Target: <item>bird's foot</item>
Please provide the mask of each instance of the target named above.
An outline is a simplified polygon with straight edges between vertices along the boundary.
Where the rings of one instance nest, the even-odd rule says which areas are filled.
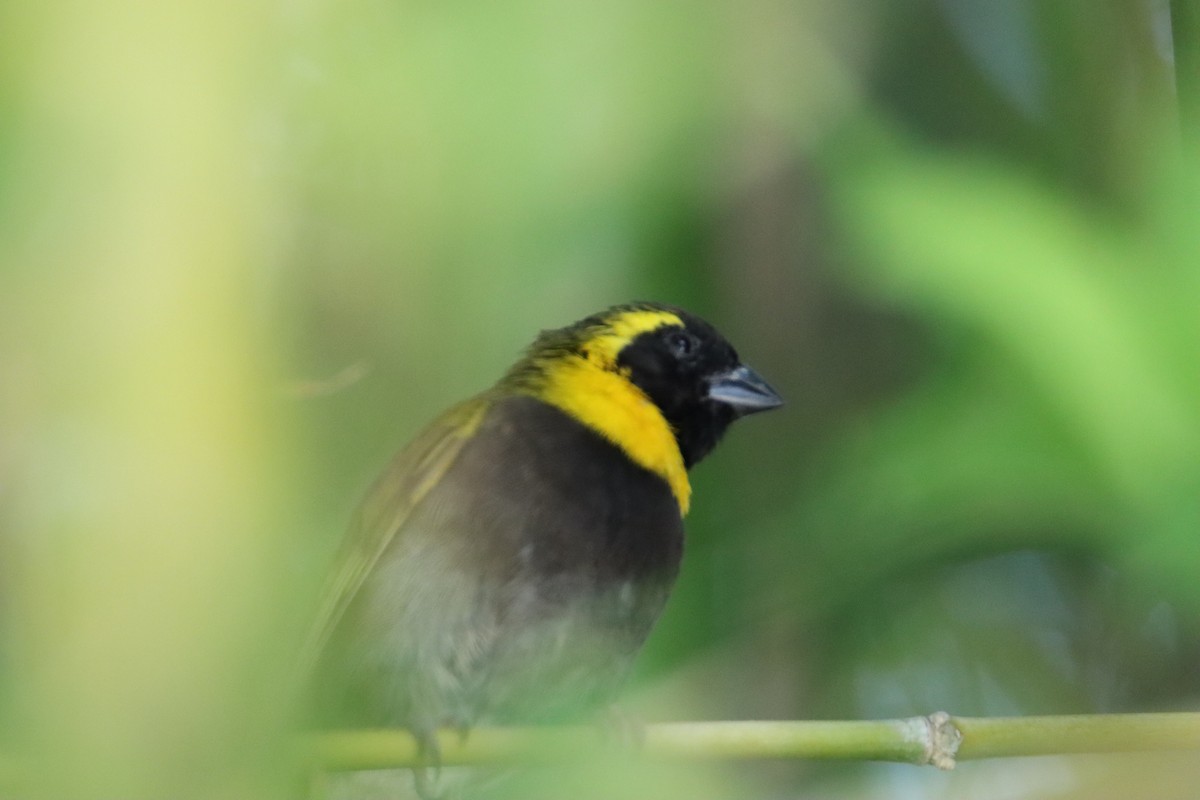
[[[441,769],[441,751],[436,729],[430,730],[416,730],[412,732],[418,747],[418,763],[412,770],[415,791],[423,800],[441,800],[443,793],[440,785]]]
[[[599,722],[602,736],[608,741],[621,748],[633,751],[640,750],[645,743],[646,735],[646,726],[644,721],[639,717],[623,709],[609,705],[601,715]]]

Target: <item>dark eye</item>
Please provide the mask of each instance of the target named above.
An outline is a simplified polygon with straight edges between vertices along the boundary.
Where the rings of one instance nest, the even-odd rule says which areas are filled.
[[[678,358],[683,358],[691,355],[695,347],[696,343],[695,338],[684,332],[674,332],[669,335],[667,339],[668,346],[673,354]]]

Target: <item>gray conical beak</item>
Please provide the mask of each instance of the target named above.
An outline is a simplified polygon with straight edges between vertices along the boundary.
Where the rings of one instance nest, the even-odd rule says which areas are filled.
[[[708,394],[709,399],[728,405],[740,416],[776,408],[783,404],[783,400],[758,373],[746,366],[742,365],[716,376],[710,382]]]

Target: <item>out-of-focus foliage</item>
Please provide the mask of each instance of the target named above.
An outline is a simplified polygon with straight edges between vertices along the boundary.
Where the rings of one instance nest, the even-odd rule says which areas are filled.
[[[637,296],[678,302],[712,319],[790,401],[784,411],[743,422],[697,474],[688,555],[680,587],[647,652],[629,702],[649,718],[866,717],[948,711],[980,715],[1196,708],[1200,700],[1200,228],[1200,31],[1189,3],[984,0],[702,3],[396,2],[78,3],[0,7],[0,795],[46,797],[294,796],[288,667],[320,576],[358,494],[391,452],[437,410],[492,382],[536,331]],[[1200,777],[1195,758],[1125,758],[967,764],[952,775],[881,765],[588,765],[576,778],[592,797],[1189,797]],[[555,772],[553,794],[586,796]]]

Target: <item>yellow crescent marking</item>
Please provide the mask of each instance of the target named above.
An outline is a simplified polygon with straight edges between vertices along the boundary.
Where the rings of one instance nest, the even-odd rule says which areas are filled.
[[[596,431],[621,449],[636,463],[666,480],[679,506],[681,515],[687,515],[690,504],[691,487],[675,435],[661,411],[616,365],[619,352],[639,335],[666,326],[684,327],[682,320],[675,313],[655,310],[635,310],[622,313],[606,321],[605,327],[581,346],[582,355],[547,361],[544,366],[544,383],[537,388],[535,396],[558,407]]]

